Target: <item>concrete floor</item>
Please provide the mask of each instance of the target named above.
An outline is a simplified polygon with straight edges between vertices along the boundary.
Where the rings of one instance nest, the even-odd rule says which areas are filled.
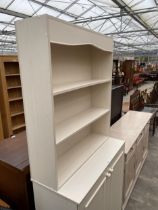
[[[133,191],[127,205],[125,210],[158,210],[158,128],[155,133],[154,137],[150,137],[149,144],[149,152],[146,160],[140,174]]]

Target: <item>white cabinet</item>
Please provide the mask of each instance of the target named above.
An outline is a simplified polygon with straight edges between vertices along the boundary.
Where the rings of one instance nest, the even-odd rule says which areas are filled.
[[[122,171],[124,164],[124,154],[122,151],[121,153],[117,158],[112,165],[109,165],[108,169],[105,170],[101,177],[97,182],[91,191],[86,197],[79,207],[79,210],[121,210],[122,204],[122,196],[123,176],[123,169]]]
[[[147,154],[148,146],[149,125],[148,123],[152,115],[153,114],[140,112],[132,111],[130,111],[125,115],[111,127],[110,134],[112,137],[116,137],[125,140],[125,163],[124,178],[123,199],[123,209],[124,209],[128,201],[130,195],[132,191],[137,179],[144,162]]]
[[[104,177],[100,184],[99,183],[99,187],[98,185],[95,190],[91,196],[88,196],[88,200],[87,198],[86,201],[85,201],[79,206],[79,210],[97,210],[95,209],[101,210],[105,210],[105,186],[104,186],[106,181],[106,177]]]
[[[111,168],[113,172],[112,173],[110,181],[111,187],[111,193],[110,200],[111,204],[110,206],[110,210],[120,210],[122,207],[122,199],[123,193],[122,195],[123,178],[124,174],[122,168],[124,168],[124,154],[122,153],[114,164]]]
[[[56,210],[65,210],[63,207],[66,200],[73,210],[73,205],[77,208],[89,193],[102,174],[113,161],[124,149],[124,142],[114,139],[113,141],[109,138],[111,98],[111,86],[112,54],[113,42],[111,38],[105,36],[73,25],[49,16],[45,15],[44,16],[31,18],[17,22],[16,26],[19,58],[26,120],[27,134],[29,155],[31,171],[31,177],[34,186],[36,210],[51,209],[54,204]],[[84,208],[101,210],[105,207],[102,199],[104,187],[99,185]],[[116,180],[112,177],[117,184],[119,190],[122,187],[120,179]],[[122,166],[119,170],[123,170]],[[48,203],[48,196],[50,199]]]

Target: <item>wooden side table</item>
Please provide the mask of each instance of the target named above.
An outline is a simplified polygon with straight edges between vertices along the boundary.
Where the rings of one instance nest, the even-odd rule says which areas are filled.
[[[4,139],[6,140],[0,142],[0,197],[5,201],[12,206],[13,209],[20,210],[31,210],[35,209],[34,206],[33,192],[32,185],[30,179],[29,165],[28,154],[26,137],[26,133],[25,132],[21,132],[14,137],[16,138],[12,138]]]

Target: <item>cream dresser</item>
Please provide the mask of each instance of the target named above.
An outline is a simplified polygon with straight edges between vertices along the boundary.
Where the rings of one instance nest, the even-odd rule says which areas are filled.
[[[46,15],[27,19],[20,21],[16,24],[19,60],[20,66],[26,123],[31,176],[34,189],[36,210],[121,210],[122,202],[123,172],[124,164],[124,142],[116,139],[109,137],[110,124],[112,59],[113,43],[112,39],[103,35],[84,29]]]
[[[149,124],[152,114],[144,112],[130,111],[114,124],[112,126],[110,130],[110,136],[112,137],[116,137],[124,140],[125,142],[125,160],[124,181],[123,200],[123,209],[124,209],[135,184],[139,174],[147,155],[148,149]]]

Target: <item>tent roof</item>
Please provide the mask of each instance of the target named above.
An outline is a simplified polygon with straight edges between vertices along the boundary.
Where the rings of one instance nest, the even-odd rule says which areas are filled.
[[[0,0],[0,53],[7,53],[16,52],[16,45],[15,28],[14,24],[17,20],[33,16],[37,16],[43,14],[48,14],[73,23],[104,34],[110,36],[112,36],[115,42],[115,53],[125,53],[140,52],[144,53],[153,51],[157,53],[158,47],[158,0]]]

